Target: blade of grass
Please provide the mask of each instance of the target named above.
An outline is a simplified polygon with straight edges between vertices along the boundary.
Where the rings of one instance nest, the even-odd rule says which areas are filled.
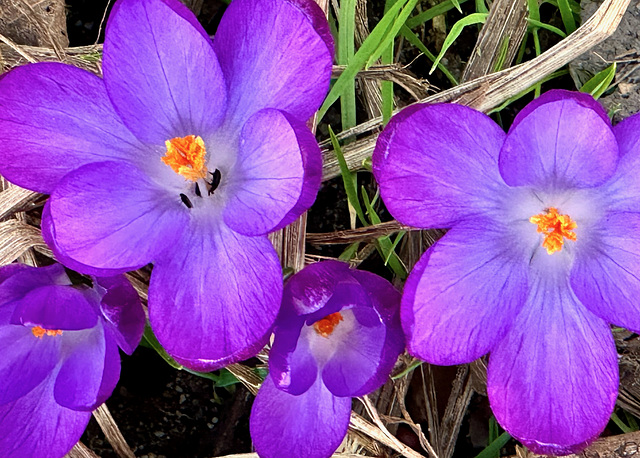
[[[452,0],[447,0],[442,2],[407,20],[405,23],[406,26],[411,29],[420,25],[421,25],[437,16],[444,14],[454,8],[456,8]],[[467,0],[459,0],[458,5],[464,4]]]
[[[611,420],[620,428],[622,432],[626,434],[634,431],[622,421],[614,411],[611,416]]]
[[[435,61],[429,73],[433,73],[437,67],[437,65],[449,48],[458,37],[466,26],[485,22],[488,15],[487,13],[473,13],[456,22],[452,27],[444,41],[442,48]]]
[[[500,450],[511,438],[508,432],[503,432],[497,439],[492,442],[481,452],[475,458],[496,458],[500,457]]]
[[[574,15],[568,0],[558,0],[558,6],[564,26],[565,30],[567,34],[571,34],[576,29],[576,25]]]
[[[479,13],[488,13],[489,11],[484,0],[476,0],[476,12]]]
[[[394,107],[394,85],[392,81],[381,81],[381,88],[382,110],[383,121],[383,125],[386,125],[390,119],[392,115]],[[394,57],[394,41],[391,42],[387,48],[382,54],[381,59],[382,64],[392,64]],[[385,5],[385,13],[395,4],[397,0],[386,0]]]
[[[404,26],[401,30],[403,37],[410,43],[414,46],[418,48],[427,58],[433,62],[435,62],[436,59],[435,55],[430,52],[415,33],[408,28],[409,27]],[[440,63],[437,64],[439,70],[441,70],[445,76],[451,83],[454,86],[458,85],[458,81],[456,79],[448,70],[445,66]]]
[[[462,13],[462,11],[459,0],[452,0],[452,2],[456,9],[461,13]]]
[[[560,29],[551,25],[542,22],[531,18],[527,18],[528,23],[532,26],[533,26],[537,29],[542,28],[557,34],[558,35],[563,38],[566,38],[567,34]]]
[[[352,58],[355,52],[354,38],[355,36],[355,22],[356,0],[341,0],[339,17],[338,30],[337,60],[339,65],[347,65]],[[343,92],[340,97],[342,129],[344,130],[348,129],[356,125],[356,103],[355,80],[352,79]]]
[[[599,72],[591,78],[580,88],[580,92],[589,93],[597,100],[609,87],[615,76],[616,70],[616,65],[615,61],[612,65]]]
[[[392,45],[395,38],[405,23],[407,19],[417,4],[418,0],[409,0],[407,5],[402,9],[393,23],[387,34],[387,37],[383,40],[370,57],[367,62],[367,68],[374,64],[380,57],[388,45]]]
[[[528,20],[540,22],[540,16],[538,0],[528,0],[528,5],[529,15]],[[534,43],[534,47],[536,56],[539,56],[541,53],[541,49],[539,37],[538,32],[538,28],[534,27],[531,31],[533,37]],[[535,96],[536,98],[540,95],[541,91],[541,84],[539,83],[534,86]]]

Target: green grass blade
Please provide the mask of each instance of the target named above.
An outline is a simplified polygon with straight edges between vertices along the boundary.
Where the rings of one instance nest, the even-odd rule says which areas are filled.
[[[354,257],[357,253],[359,248],[360,242],[355,242],[350,245],[339,255],[338,259],[347,262],[353,259]]]
[[[418,48],[427,58],[433,62],[435,62],[436,58],[435,55],[430,52],[415,33],[408,28],[409,27],[404,26],[401,30],[403,37],[410,43],[414,46]],[[456,79],[448,70],[445,66],[440,63],[437,64],[439,70],[441,70],[445,76],[451,83],[454,86],[458,85],[458,81]]]
[[[563,38],[564,38],[568,35],[560,29],[551,25],[533,19],[529,17],[527,20],[531,26],[538,28],[546,29],[547,30],[557,34],[558,35]]]
[[[420,25],[421,25],[437,16],[444,14],[452,9],[456,7],[452,0],[446,0],[407,20],[405,25],[411,29]],[[460,0],[457,2],[459,6],[469,0]]]
[[[448,49],[459,36],[466,26],[485,22],[488,15],[487,13],[473,13],[456,22],[452,27],[449,33],[445,39],[442,48],[435,61],[430,71],[430,75],[436,69],[438,64]]]
[[[355,37],[355,22],[356,0],[341,0],[338,29],[337,58],[338,64],[343,65],[347,65],[354,55],[355,51],[354,39]],[[351,80],[349,85],[345,89],[340,97],[342,129],[344,130],[348,129],[356,125],[356,101],[355,80]]]
[[[621,429],[621,431],[626,434],[634,431],[622,421],[614,411],[611,416],[611,420]]]
[[[507,432],[503,432],[497,439],[492,442],[480,453],[475,458],[496,458],[500,457],[500,449],[512,438]]]
[[[368,59],[366,67],[369,67],[375,63],[381,56],[385,49],[392,45],[395,38],[405,23],[407,19],[417,4],[418,0],[409,0],[408,4],[401,11],[393,23],[385,38]]]
[[[462,13],[462,11],[459,0],[451,0],[456,9],[461,13]]]
[[[558,7],[560,11],[565,30],[567,34],[571,34],[576,29],[576,25],[574,15],[568,0],[558,0]]]
[[[580,92],[591,94],[597,100],[608,89],[616,74],[616,65],[615,61],[612,65],[599,72],[591,78],[580,88]]]
[[[476,0],[476,12],[479,13],[488,13],[489,11],[484,0]]]

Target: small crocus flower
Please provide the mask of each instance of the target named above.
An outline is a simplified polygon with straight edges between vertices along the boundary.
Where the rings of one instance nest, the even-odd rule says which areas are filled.
[[[335,261],[324,261],[309,266],[293,276],[285,285],[282,307],[275,326],[273,344],[269,358],[269,373],[259,391],[252,408],[250,423],[251,435],[258,454],[263,458],[289,456],[294,457],[317,458],[329,457],[339,446],[347,432],[351,408],[351,397],[364,395],[380,387],[387,379],[405,345],[399,317],[400,294],[389,282],[372,273],[349,269],[347,264]]]
[[[72,285],[62,266],[57,264],[41,268],[13,264],[0,267],[0,351],[3,355],[0,376],[0,456],[7,458],[19,458],[38,456],[55,458],[64,456],[80,438],[91,416],[91,412],[108,398],[117,384],[120,373],[119,347],[128,354],[132,353],[140,341],[144,329],[145,317],[137,293],[123,276],[93,279],[93,287]]]
[[[640,181],[640,118],[634,117],[612,128],[605,110],[587,94],[551,90],[521,110],[507,134],[487,116],[470,108],[451,104],[410,106],[392,120],[380,137],[372,162],[383,200],[394,217],[403,223],[422,228],[450,228],[446,235],[423,255],[405,283],[401,315],[410,353],[431,363],[446,365],[467,363],[489,352],[488,395],[496,419],[506,430],[537,453],[559,455],[576,452],[595,439],[606,425],[614,407],[618,386],[617,355],[609,323],[640,331]]]
[[[321,154],[314,137],[305,124],[322,102],[329,86],[333,48],[331,36],[324,14],[313,0],[234,0],[227,9],[212,41],[188,9],[177,0],[120,0],[115,3],[107,25],[103,57],[103,79],[74,67],[56,63],[32,64],[12,70],[0,82],[0,174],[18,185],[51,195],[44,210],[42,227],[45,239],[62,262],[81,273],[104,276],[120,273],[154,263],[149,292],[149,319],[159,341],[176,360],[192,369],[209,370],[251,356],[265,344],[279,307],[282,291],[282,269],[267,234],[291,223],[312,204],[321,181]]]

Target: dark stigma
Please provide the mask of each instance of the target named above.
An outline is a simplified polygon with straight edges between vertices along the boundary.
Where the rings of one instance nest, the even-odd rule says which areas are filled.
[[[216,168],[214,172],[209,172],[212,176],[211,182],[209,184],[208,195],[210,195],[214,193],[214,192],[218,187],[221,181],[221,172],[217,169]]]
[[[202,197],[201,191],[200,190],[199,185],[196,181],[195,186],[195,192],[196,196],[201,197]]]
[[[181,192],[180,197],[184,205],[188,208],[193,208],[193,205],[189,198],[184,194],[182,194]]]

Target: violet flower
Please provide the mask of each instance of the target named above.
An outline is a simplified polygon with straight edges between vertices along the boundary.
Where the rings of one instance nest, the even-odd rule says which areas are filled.
[[[517,116],[507,135],[487,116],[469,108],[452,104],[410,106],[393,119],[380,137],[374,156],[374,169],[386,207],[400,222],[422,228],[450,228],[446,235],[423,255],[405,284],[401,315],[410,353],[431,363],[445,365],[467,363],[490,351],[488,370],[488,396],[497,421],[510,433],[537,453],[560,455],[577,451],[596,438],[606,425],[614,407],[618,385],[617,352],[608,322],[640,332],[640,180],[640,117],[631,118],[612,128],[605,110],[587,94],[551,90],[525,107]]]
[[[321,155],[314,137],[304,123],[318,109],[329,87],[333,49],[329,26],[314,0],[234,0],[227,9],[212,42],[191,12],[177,0],[118,0],[114,6],[107,25],[103,59],[104,80],[75,67],[54,63],[32,64],[12,70],[0,82],[0,173],[16,184],[51,195],[43,213],[44,238],[61,261],[78,272],[102,276],[117,274],[154,263],[149,292],[149,316],[152,328],[165,349],[182,364],[197,370],[213,369],[253,355],[265,344],[279,307],[282,291],[282,267],[266,235],[291,223],[313,203],[321,178]]]
[[[399,315],[400,294],[389,282],[369,272],[350,270],[347,264],[335,261],[325,261],[308,266],[294,276],[285,284],[282,307],[274,329],[275,337],[269,358],[269,373],[257,395],[251,412],[250,425],[251,435],[258,454],[263,458],[290,456],[295,457],[316,458],[329,457],[338,447],[346,434],[349,422],[352,397],[365,395],[381,386],[387,379],[405,345]]]
[[[145,316],[137,294],[125,277],[94,278],[94,286],[72,286],[61,264],[38,268],[16,264],[0,267],[0,350],[3,356],[0,375],[0,455],[4,458],[22,458],[32,456],[63,457],[80,438],[94,410],[110,396],[118,381],[120,373],[119,347],[128,354],[132,353],[140,341],[144,328]]]

